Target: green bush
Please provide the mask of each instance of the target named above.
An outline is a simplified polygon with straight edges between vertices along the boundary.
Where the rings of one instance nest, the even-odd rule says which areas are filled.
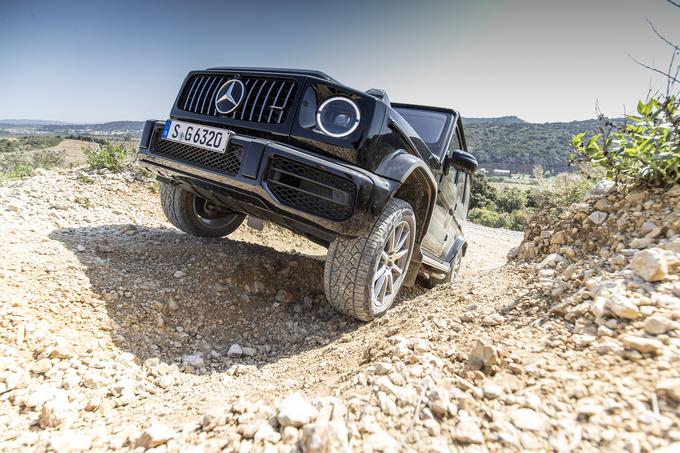
[[[509,228],[510,224],[508,213],[501,213],[483,208],[475,208],[470,211],[468,217],[473,222],[486,226],[494,228]]]
[[[30,153],[11,153],[0,157],[0,182],[14,179],[18,179],[32,175],[35,168],[43,168],[48,169],[63,166],[65,161],[63,153],[55,151],[41,150]]]
[[[592,188],[602,179],[602,175],[598,172],[581,165],[578,172],[572,173],[562,173],[548,179],[538,178],[537,188],[532,194],[532,201],[535,205],[535,208],[544,215],[554,217],[574,203],[581,202]]]
[[[528,220],[532,214],[531,211],[524,209],[514,211],[509,214],[509,223],[508,228],[514,230],[519,231],[523,231],[526,227],[528,223]]]
[[[90,169],[97,170],[105,169],[114,172],[121,172],[125,166],[125,161],[129,153],[128,149],[124,145],[107,144],[100,147],[93,147],[83,148],[83,152],[87,159],[87,163]]]
[[[491,179],[480,174],[473,178],[471,194],[470,210],[468,214],[468,219],[476,223],[495,228],[508,228],[522,231],[527,223],[527,219],[531,212],[527,210],[528,198],[528,192],[515,188],[507,188],[500,191],[490,184]]]
[[[4,139],[0,139],[0,153],[26,151],[36,149],[41,149],[56,146],[62,142],[63,138],[60,136],[24,136],[18,137]]]
[[[474,209],[475,208],[484,206],[491,202],[495,203],[498,197],[498,190],[489,183],[489,178],[480,173],[473,175],[471,187],[470,208]]]
[[[604,133],[595,135],[584,143],[584,133],[576,135],[572,138],[572,146],[575,152],[571,159],[578,162],[590,162],[593,166],[604,168],[608,177],[618,182],[635,187],[666,187],[680,182],[680,100],[675,96],[670,95],[664,98],[652,98],[646,102],[640,101],[637,107],[638,114],[626,117],[630,122],[619,128],[606,122]]]
[[[521,210],[527,207],[527,196],[525,192],[515,188],[508,188],[499,193],[496,203],[497,205],[503,212],[510,213],[517,210]]]
[[[483,208],[476,208],[469,211],[468,219],[473,222],[486,226],[494,228],[506,228],[519,231],[523,231],[528,223],[528,219],[531,215],[531,211],[525,210],[517,210],[510,213],[502,212],[498,212]]]
[[[46,150],[41,150],[29,154],[28,161],[31,167],[49,169],[59,167],[63,167],[65,164],[65,158],[63,152]]]

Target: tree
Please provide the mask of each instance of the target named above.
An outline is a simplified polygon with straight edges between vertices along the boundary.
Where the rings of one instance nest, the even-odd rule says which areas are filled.
[[[470,203],[470,208],[472,209],[489,205],[491,203],[495,204],[498,198],[498,190],[491,185],[487,177],[480,173],[476,173],[472,180]]]

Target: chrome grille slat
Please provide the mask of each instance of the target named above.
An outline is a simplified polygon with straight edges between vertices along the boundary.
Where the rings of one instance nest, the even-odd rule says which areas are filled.
[[[272,104],[270,107],[269,115],[267,121],[267,122],[271,122],[271,118],[274,111],[279,98],[281,92],[286,83],[285,81],[282,81],[281,85],[279,88]]]
[[[194,112],[200,100],[200,96],[196,97],[195,95],[190,105],[190,109]],[[202,93],[202,90],[203,87],[207,81],[207,78],[203,78],[199,84],[196,88],[197,93],[200,89]],[[196,104],[194,104],[194,99],[196,102]]]
[[[289,99],[295,85],[293,84],[291,84],[291,86],[285,99],[283,105],[287,105]],[[284,112],[283,108],[279,113],[279,117],[278,122],[280,122]]]
[[[259,115],[258,116],[258,120],[256,121],[260,122],[266,105],[270,94],[272,90],[276,83],[276,81],[274,81],[270,86],[263,100]]]
[[[263,88],[266,86],[267,82],[268,81],[264,80],[258,91],[258,92],[252,104],[249,117],[249,121],[252,121],[252,117],[255,109],[257,105],[257,103]]]
[[[203,103],[202,101],[200,112],[204,114],[206,100],[210,97],[210,93],[212,92],[213,88],[214,85],[217,80],[217,77],[211,77],[212,80],[206,92],[206,94],[203,98]]]
[[[237,114],[242,110],[245,104],[245,101],[243,104],[236,109],[231,114],[231,118],[236,119]],[[254,80],[250,79],[246,79],[244,82],[244,86],[246,87],[246,92],[249,92],[250,87]]]
[[[184,110],[187,110],[187,104],[189,101],[189,96],[193,93],[195,93],[194,90],[195,87],[197,82],[198,82],[199,78],[194,78],[194,80],[189,91],[187,93],[184,105]]]
[[[248,91],[248,93],[244,102],[243,105],[241,113],[241,118],[239,119],[243,120],[245,115],[249,100],[259,81],[260,80],[256,80],[253,85]]]
[[[295,80],[264,75],[260,76],[241,76],[240,80],[245,84],[245,98],[237,108],[228,114],[222,114],[217,111],[215,105],[215,98],[218,90],[224,83],[233,78],[238,78],[238,75],[230,74],[209,73],[193,75],[183,89],[177,107],[184,111],[192,113],[214,117],[228,118],[233,120],[267,124],[281,124],[292,114],[297,84]]]
[[[209,96],[208,110],[207,114],[212,116],[216,114],[215,100],[217,92],[221,86],[222,86],[225,81],[224,77],[219,77],[218,82],[215,87],[214,91]]]

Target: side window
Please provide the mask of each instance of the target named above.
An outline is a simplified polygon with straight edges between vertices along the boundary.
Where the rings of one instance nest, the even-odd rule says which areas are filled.
[[[467,184],[468,176],[466,172],[462,171],[457,171],[457,203],[460,203],[461,205],[465,205],[466,194],[467,190]]]
[[[471,194],[471,186],[472,182],[471,180],[472,176],[470,175],[466,184],[466,205],[469,205],[469,201]]]
[[[451,141],[449,145],[448,152],[450,153],[451,151],[458,150],[462,149],[462,145],[458,131],[458,128],[456,127],[453,134]]]
[[[464,192],[462,200],[462,202],[464,206],[468,204],[470,196],[471,177],[472,177],[470,174],[466,173],[466,179],[464,187]]]

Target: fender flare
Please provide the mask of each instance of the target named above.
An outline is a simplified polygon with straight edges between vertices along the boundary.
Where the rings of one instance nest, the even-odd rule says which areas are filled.
[[[465,256],[467,248],[467,242],[462,235],[458,235],[454,241],[454,242],[446,256],[446,261],[449,262],[459,253],[462,253],[463,256]]]
[[[387,179],[396,182],[392,186],[392,190],[389,199],[384,202],[386,203],[395,196],[408,180],[416,174],[420,178],[427,184],[427,188],[429,192],[429,198],[424,205],[418,205],[418,193],[412,193],[410,199],[405,199],[410,203],[414,209],[416,217],[419,222],[418,228],[417,243],[421,242],[428,228],[433,209],[436,202],[437,192],[437,182],[432,172],[425,162],[419,157],[409,153],[402,149],[400,149],[391,153],[383,159],[375,171],[375,174]]]

